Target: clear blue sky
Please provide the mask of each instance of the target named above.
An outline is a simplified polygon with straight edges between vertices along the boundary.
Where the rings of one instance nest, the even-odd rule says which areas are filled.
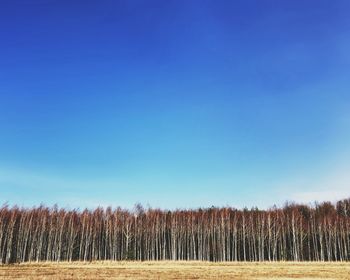
[[[115,206],[131,207],[136,203],[165,208],[232,205],[237,207],[248,206],[268,207],[288,200],[305,201],[328,199],[332,200],[350,195],[350,19],[350,1],[246,1],[17,1],[9,0],[0,2],[0,202],[29,206],[43,204],[74,207]]]

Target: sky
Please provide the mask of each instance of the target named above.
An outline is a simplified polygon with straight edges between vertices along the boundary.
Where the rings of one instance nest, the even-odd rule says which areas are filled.
[[[265,208],[291,201],[307,203],[350,197],[350,2],[333,0],[291,1],[250,0],[226,1],[187,0],[151,1],[61,1],[39,0],[29,1],[3,0],[0,5],[0,203],[29,207],[41,204],[83,209],[109,205],[131,208],[137,203],[166,209],[223,206]]]

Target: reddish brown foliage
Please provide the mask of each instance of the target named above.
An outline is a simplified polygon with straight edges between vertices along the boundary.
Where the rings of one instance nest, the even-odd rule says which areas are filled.
[[[265,211],[255,209],[242,211],[231,208],[215,208],[191,210],[164,211],[157,209],[144,209],[139,205],[132,211],[111,208],[80,211],[41,207],[30,209],[9,208],[5,206],[0,209],[0,263],[6,263],[30,261],[117,260],[198,260],[221,261],[246,261],[285,260],[302,261],[306,260],[317,261],[341,261],[350,260],[350,199],[340,201],[335,205],[325,203],[310,207],[304,205],[290,204],[281,209],[275,208]]]

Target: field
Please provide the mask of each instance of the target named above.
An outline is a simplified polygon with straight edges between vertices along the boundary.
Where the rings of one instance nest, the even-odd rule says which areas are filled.
[[[228,262],[217,263],[201,262],[161,262],[100,262],[84,263],[80,262],[66,263],[30,263],[0,266],[0,279],[110,279],[218,279],[222,280],[229,279],[350,279],[350,263],[314,263],[301,262],[297,263],[293,262],[256,263]]]

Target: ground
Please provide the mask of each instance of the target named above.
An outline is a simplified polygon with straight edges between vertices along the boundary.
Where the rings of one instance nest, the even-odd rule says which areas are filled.
[[[0,266],[0,279],[24,279],[28,280],[59,279],[165,279],[218,279],[222,280],[231,279],[309,279],[350,279],[350,263],[309,263],[305,262],[301,263],[284,262],[266,263],[251,263],[233,262],[220,263],[198,262],[189,261],[191,262],[100,262],[84,263],[80,262],[66,263],[29,263]]]

